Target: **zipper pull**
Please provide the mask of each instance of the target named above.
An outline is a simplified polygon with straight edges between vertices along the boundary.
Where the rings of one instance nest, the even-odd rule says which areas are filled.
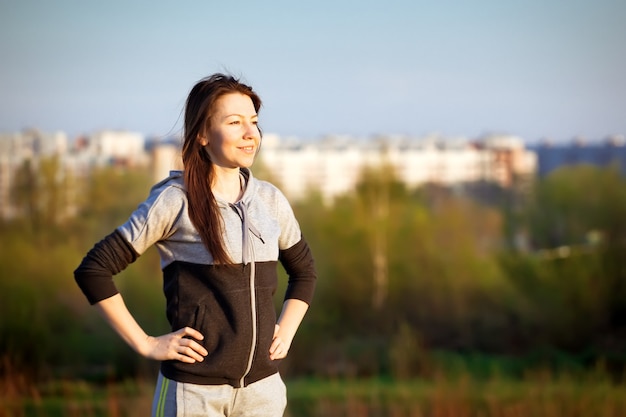
[[[264,245],[265,243],[260,233],[251,223],[250,225],[249,223],[248,228],[252,234],[258,238]]]

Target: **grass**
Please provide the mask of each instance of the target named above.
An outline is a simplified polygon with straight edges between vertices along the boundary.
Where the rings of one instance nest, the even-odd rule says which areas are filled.
[[[509,417],[520,416],[549,417],[580,416],[609,417],[623,416],[626,411],[626,384],[617,383],[600,371],[591,371],[583,375],[555,374],[547,371],[528,372],[523,378],[513,378],[494,375],[487,378],[476,378],[467,373],[453,377],[438,374],[429,380],[415,379],[400,381],[384,378],[346,380],[336,379],[302,378],[287,381],[289,399],[286,417],[415,417],[422,416],[445,417]],[[35,417],[80,416],[103,417],[150,416],[154,382],[130,380],[113,384],[98,385],[79,381],[57,381],[31,390],[29,394],[13,397],[0,393],[0,417]]]
[[[626,411],[626,386],[614,383],[609,379],[591,372],[582,379],[564,374],[557,378],[546,372],[536,372],[519,379],[504,378],[496,376],[486,379],[477,379],[464,374],[455,379],[437,375],[433,380],[409,380],[400,382],[378,378],[352,381],[303,379],[290,382],[289,417],[340,416],[394,417],[437,416],[488,417],[529,416],[538,417],[587,416],[604,417],[623,416]]]
[[[153,383],[138,381],[127,381],[102,385],[89,383],[82,381],[55,381],[40,387],[31,389],[29,394],[18,396],[0,396],[0,417],[117,417],[150,416],[153,391]]]

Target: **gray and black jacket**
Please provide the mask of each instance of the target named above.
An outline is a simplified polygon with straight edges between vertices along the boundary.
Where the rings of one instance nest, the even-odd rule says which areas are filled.
[[[268,357],[276,320],[276,312],[273,297],[277,287],[277,265],[279,260],[289,276],[285,299],[298,299],[310,304],[315,289],[316,273],[313,258],[288,201],[278,189],[269,183],[255,179],[248,169],[240,169],[247,185],[242,199],[235,204],[219,202],[224,225],[224,243],[235,265],[215,265],[188,215],[188,204],[181,171],[172,171],[170,176],[153,187],[149,196],[132,214],[128,220],[91,249],[75,272],[75,279],[92,305],[118,293],[112,278],[154,244],[160,253],[167,307],[166,313],[173,332],[188,325],[204,334],[204,340],[198,341],[210,352],[204,361],[191,364],[175,361],[162,361],[161,370],[165,377],[181,382],[212,385],[228,384],[235,387],[245,386],[277,372],[277,363]]]

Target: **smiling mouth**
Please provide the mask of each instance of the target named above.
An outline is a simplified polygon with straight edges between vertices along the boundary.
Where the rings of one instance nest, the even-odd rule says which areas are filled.
[[[252,146],[248,146],[244,147],[240,147],[241,150],[248,151],[253,151],[254,149],[254,147]]]

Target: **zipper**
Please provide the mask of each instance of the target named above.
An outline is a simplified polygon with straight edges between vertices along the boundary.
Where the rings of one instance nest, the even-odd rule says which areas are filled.
[[[239,383],[240,387],[245,387],[245,379],[252,367],[256,350],[258,329],[257,322],[257,304],[255,287],[256,275],[256,271],[255,264],[256,256],[254,248],[254,241],[253,237],[257,237],[262,243],[265,243],[259,231],[253,225],[248,222],[247,208],[242,200],[238,202],[230,205],[239,216],[242,222],[242,250],[247,247],[247,251],[242,251],[242,262],[245,269],[246,261],[246,257],[250,267],[249,284],[250,296],[251,318],[252,333],[250,350],[245,371],[241,377]]]
[[[254,356],[256,349],[256,342],[258,329],[257,328],[257,317],[255,283],[255,254],[252,240],[249,232],[248,231],[247,236],[249,243],[251,259],[250,264],[250,275],[249,279],[250,297],[252,328],[251,346],[246,369],[240,380],[240,386],[245,387],[245,378],[249,373],[252,367]]]

